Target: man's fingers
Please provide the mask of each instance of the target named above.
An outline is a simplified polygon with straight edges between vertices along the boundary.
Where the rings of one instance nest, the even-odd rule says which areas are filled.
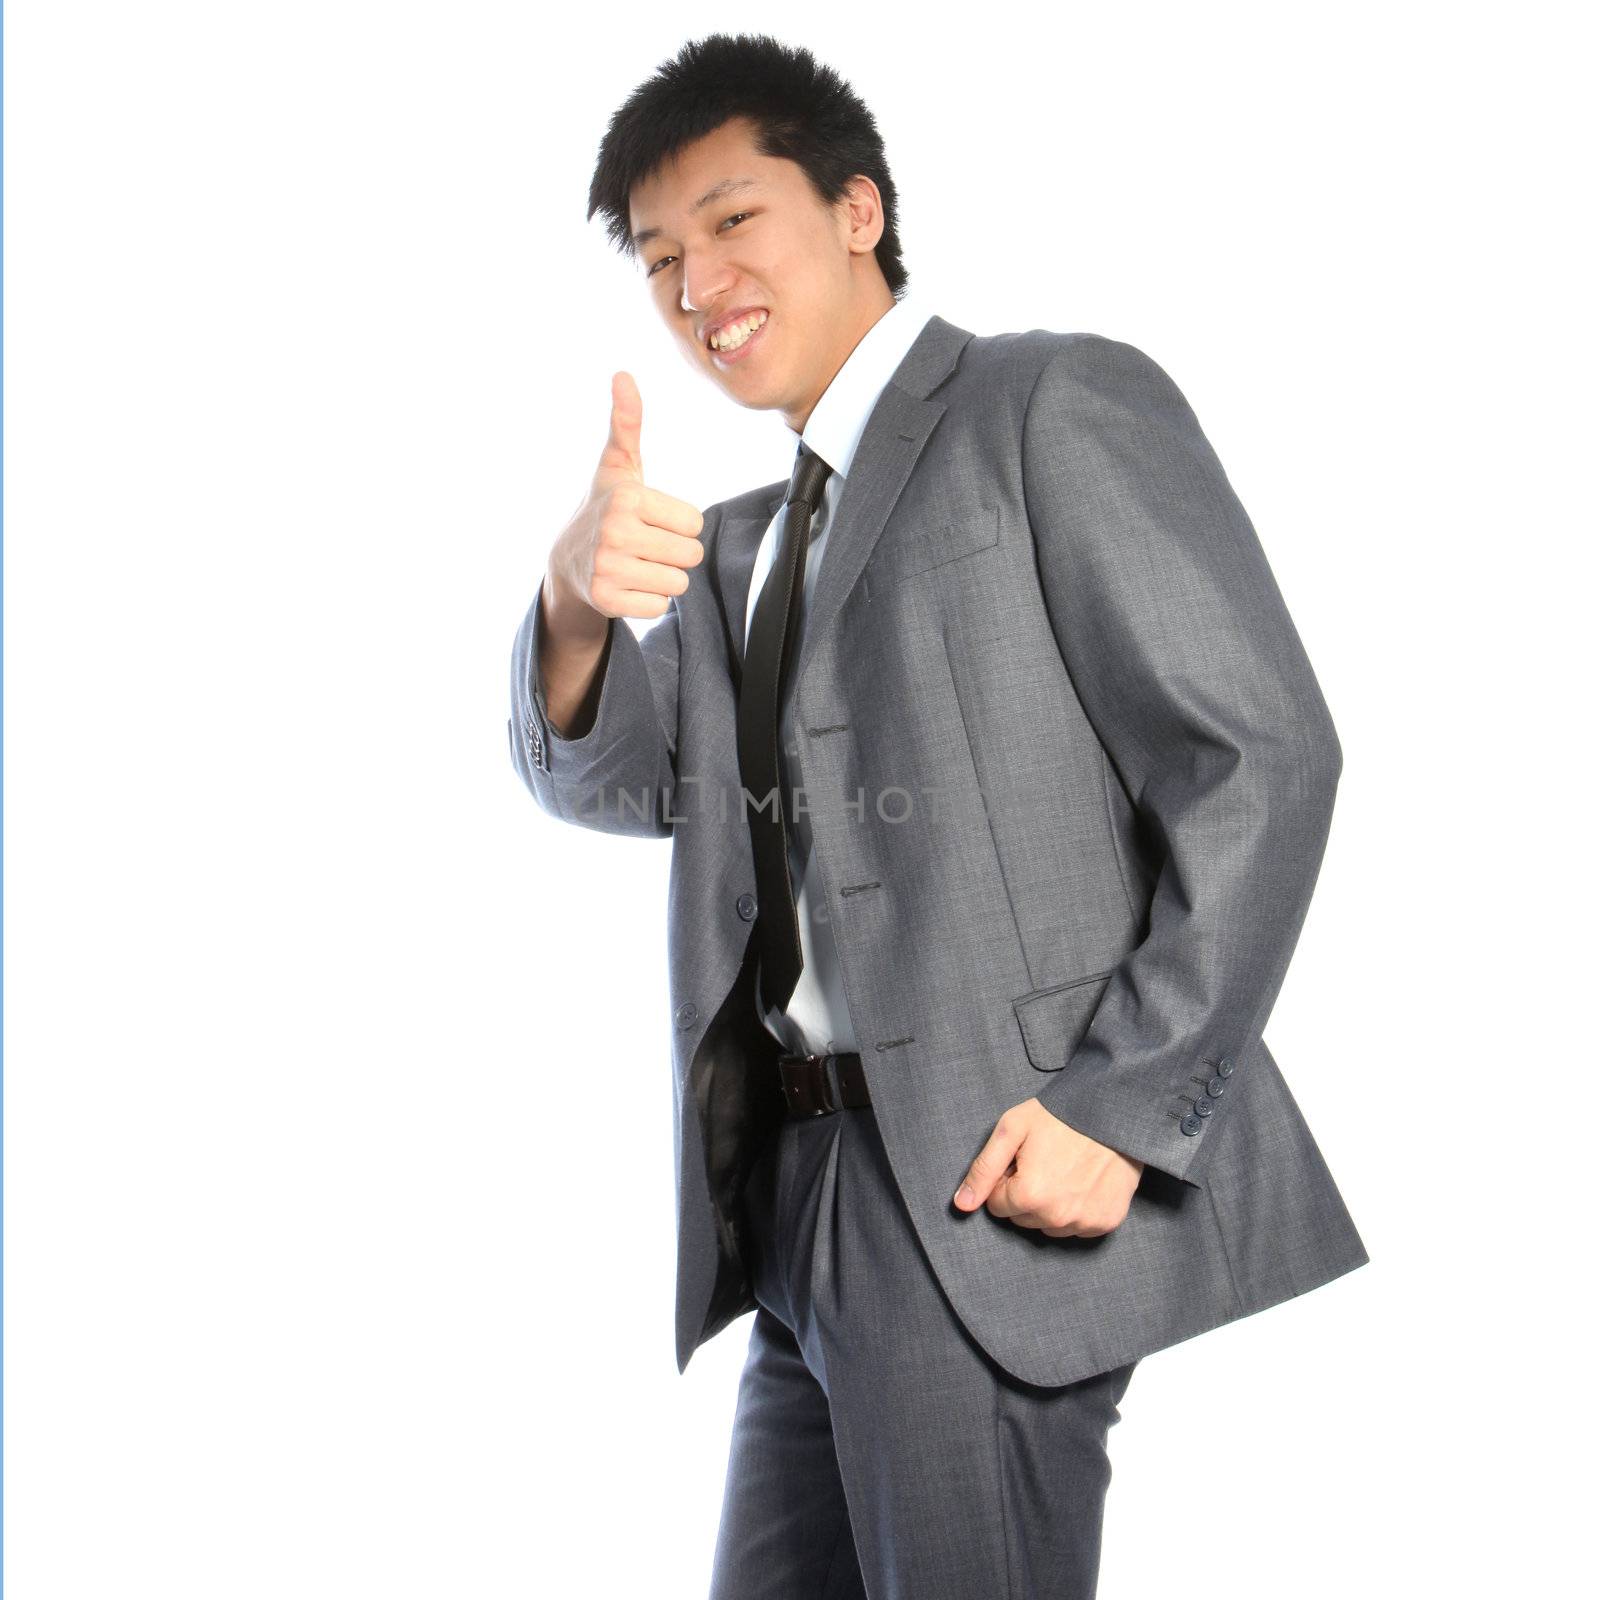
[[[656,593],[623,589],[613,593],[612,602],[616,607],[615,611],[608,611],[603,614],[646,619],[654,619],[665,615],[671,604],[671,596]]]
[[[616,590],[671,597],[682,594],[688,588],[688,579],[683,567],[677,563],[652,560],[617,552],[596,556],[595,578],[610,584]]]
[[[613,373],[609,435],[600,462],[601,469],[626,473],[642,482],[643,476],[640,437],[642,425],[642,398],[636,382],[626,370]]]
[[[704,519],[699,509],[690,503],[642,483],[636,491],[635,512],[643,523],[687,538],[698,540],[703,529]]]
[[[596,575],[629,582],[628,574],[637,572],[639,564],[653,565],[666,570],[657,576],[671,576],[699,565],[704,557],[704,548],[698,540],[629,519],[618,524],[610,536],[602,539],[595,549],[594,570]],[[684,585],[675,585],[664,592],[681,593]]]
[[[593,555],[593,576],[633,587],[673,594],[682,593],[686,585],[678,579],[678,574],[698,566],[704,560],[704,547],[697,536],[704,522],[701,513],[692,505],[638,483],[623,483],[611,490],[609,506],[602,520]],[[643,570],[652,566],[658,569],[650,574]]]
[[[1024,1128],[1003,1116],[997,1124],[989,1139],[969,1168],[954,1198],[955,1205],[962,1210],[970,1210],[988,1200],[995,1187],[1005,1175],[1024,1137]]]

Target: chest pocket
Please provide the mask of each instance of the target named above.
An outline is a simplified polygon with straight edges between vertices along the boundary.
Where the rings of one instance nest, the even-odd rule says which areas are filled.
[[[998,507],[976,507],[932,528],[898,531],[881,539],[865,569],[869,590],[897,584],[919,574],[978,553],[997,544],[999,533]]]

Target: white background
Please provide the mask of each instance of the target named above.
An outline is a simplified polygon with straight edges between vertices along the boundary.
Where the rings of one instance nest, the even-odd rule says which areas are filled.
[[[53,1597],[705,1595],[747,1318],[676,1371],[665,845],[587,833],[545,818],[509,766],[505,727],[510,641],[604,442],[613,369],[640,381],[646,479],[701,506],[786,474],[793,442],[777,414],[740,412],[677,356],[637,277],[583,218],[593,156],[613,108],[688,38],[719,28],[769,29],[839,68],[876,112],[899,188],[913,295],[965,329],[1088,329],[1138,345],[1185,391],[1259,531],[1333,712],[1346,760],[1332,837],[1305,932],[1267,1033],[1368,1244],[1373,1264],[1319,1291],[1146,1358],[1115,1429],[1101,1594],[1245,1597],[1572,1592],[1567,1563],[1591,1563],[1593,1353],[1575,1302],[1590,1277],[1599,1101],[1592,995],[1594,392],[1591,75],[1572,6],[981,6],[915,19],[853,5],[699,7],[313,4],[34,3],[5,13],[5,1580],[16,1600]]]

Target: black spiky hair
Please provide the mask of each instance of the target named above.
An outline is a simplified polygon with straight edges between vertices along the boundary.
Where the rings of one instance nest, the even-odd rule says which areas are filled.
[[[609,240],[626,256],[634,257],[628,205],[632,187],[685,147],[737,117],[747,118],[756,128],[756,146],[765,156],[789,159],[801,167],[822,204],[831,206],[845,196],[848,181],[859,174],[872,178],[881,196],[885,228],[874,252],[892,295],[901,299],[910,277],[903,264],[897,222],[897,195],[873,115],[847,82],[804,48],[786,46],[768,35],[714,33],[686,44],[633,92],[612,117],[602,141],[589,192],[588,220],[601,213]]]

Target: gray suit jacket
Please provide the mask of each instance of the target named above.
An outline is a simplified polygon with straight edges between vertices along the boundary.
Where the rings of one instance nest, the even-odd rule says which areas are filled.
[[[880,1130],[908,1211],[946,1294],[972,1335],[1013,1375],[1038,1385],[1074,1382],[1316,1287],[1365,1263],[1368,1253],[1262,1034],[1313,893],[1330,823],[1342,754],[1327,708],[1252,526],[1182,394],[1157,364],[1133,346],[1083,332],[977,336],[933,315],[877,400],[840,497],[794,672],[798,762],[852,1016]],[[783,480],[705,508],[704,559],[666,615],[642,635],[612,623],[596,720],[582,738],[562,739],[548,724],[536,668],[542,610],[536,597],[514,640],[510,755],[543,811],[581,826],[672,841],[668,927],[678,1195],[677,1363],[682,1371],[696,1348],[754,1305],[742,1252],[739,1193],[760,1142],[781,1112],[772,1061],[778,1047],[754,1010],[754,870],[735,747],[745,605],[757,545],[787,486]],[[1005,1108],[1034,1094],[1071,1126],[1147,1164],[1124,1223],[1098,1239],[1060,1239],[951,1204],[954,1188]]]

